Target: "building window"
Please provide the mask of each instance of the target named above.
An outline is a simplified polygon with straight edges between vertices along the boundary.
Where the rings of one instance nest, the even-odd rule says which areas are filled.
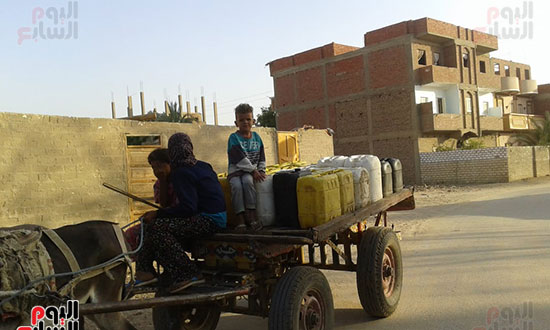
[[[126,138],[127,146],[161,146],[161,139],[160,135],[155,135],[153,134],[149,135],[145,134],[147,135],[127,135]]]
[[[510,76],[510,67],[507,65],[505,65],[504,68],[505,72],[505,76],[508,77]]]
[[[532,114],[534,113],[533,109],[533,105],[531,101],[527,101],[526,105],[527,109],[527,114]]]
[[[486,73],[486,65],[485,61],[480,61],[480,72],[482,73]]]
[[[443,98],[437,98],[437,113],[441,114],[445,113],[445,102]]]
[[[465,68],[469,68],[469,54],[467,53],[463,53],[463,65]]]
[[[530,73],[529,69],[525,69],[525,79],[528,80],[530,79]]]
[[[495,75],[500,75],[500,66],[497,62],[495,65],[494,63],[494,71]]]
[[[420,65],[426,65],[426,51],[424,50],[418,50],[417,57],[419,66]]]
[[[468,94],[465,99],[466,111],[466,113],[471,113],[472,111],[473,106],[472,105],[472,98],[470,94]]]
[[[485,102],[487,101],[483,102],[483,114],[485,114],[486,115],[489,108],[489,102]]]
[[[426,97],[420,97],[420,103],[428,103],[428,98]]]
[[[516,68],[516,78],[517,76],[520,80],[521,78],[521,70],[520,68]]]
[[[436,52],[434,52],[433,55],[433,65],[441,65],[440,60],[440,53]]]

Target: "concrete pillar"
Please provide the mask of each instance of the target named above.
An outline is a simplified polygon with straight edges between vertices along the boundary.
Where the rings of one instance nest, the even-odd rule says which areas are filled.
[[[165,112],[168,117],[170,114],[170,110],[168,105],[168,101],[165,100],[164,102],[165,104]]]
[[[145,109],[144,92],[142,91],[140,91],[140,95],[141,109],[141,114],[144,115],[145,115],[146,111],[145,113]]]
[[[184,116],[183,115],[183,98],[181,94],[179,94],[178,97],[179,109],[180,115]]]
[[[186,101],[186,104],[187,114],[190,114],[191,112],[191,108],[190,101]]]
[[[111,102],[112,114],[112,118],[115,119],[116,119],[116,115],[115,102],[113,101]]]
[[[133,117],[133,113],[132,98],[131,96],[128,96],[128,116],[129,118]]]
[[[201,96],[201,106],[202,112],[203,122],[206,123],[206,115],[205,100],[204,96]]]
[[[218,117],[217,102],[214,101],[213,104],[214,120],[214,125],[217,126],[218,126]]]

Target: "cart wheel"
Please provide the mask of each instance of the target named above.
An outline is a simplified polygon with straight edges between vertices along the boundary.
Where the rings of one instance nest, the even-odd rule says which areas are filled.
[[[293,268],[286,272],[276,285],[271,301],[271,305],[269,315],[269,330],[327,330],[332,329],[334,321],[334,311],[332,293],[329,285],[324,275],[318,270],[314,268],[305,266],[299,266]]]
[[[363,236],[360,243],[358,252],[357,271],[356,273],[358,294],[363,308],[369,315],[377,317],[388,317],[396,310],[401,294],[403,272],[400,245],[395,233],[391,229],[384,227],[369,227]]]
[[[152,310],[153,317],[154,330],[214,330],[218,323],[221,312],[221,307],[216,304],[200,304],[198,305],[194,305],[157,307]],[[156,296],[159,296],[158,292]]]

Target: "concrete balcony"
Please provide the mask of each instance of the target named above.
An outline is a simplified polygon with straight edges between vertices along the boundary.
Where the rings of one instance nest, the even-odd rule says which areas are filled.
[[[520,91],[520,87],[519,78],[517,77],[501,77],[501,89],[498,94],[510,95],[514,95],[519,93]]]
[[[471,39],[469,39],[475,43],[477,54],[483,54],[498,50],[498,40],[496,36],[475,30],[467,30],[461,27],[448,23],[429,18],[423,18],[413,21],[409,21],[406,27],[408,31],[414,31],[415,37],[421,39],[434,43],[445,44],[451,41],[458,39],[460,34],[460,38],[464,39],[466,34],[470,34]]]
[[[478,75],[478,85],[480,89],[485,91],[492,92],[499,92],[501,89],[501,77],[496,75],[495,74],[491,72],[487,73],[481,73],[481,71]]]
[[[520,94],[523,95],[529,95],[538,94],[538,88],[536,80],[522,80],[519,82],[520,86]]]
[[[460,74],[457,68],[441,66],[430,65],[416,69],[416,85],[451,85],[460,83]]]
[[[481,116],[479,117],[480,121],[480,126],[482,131],[503,131],[504,129],[504,121],[503,117],[487,116]]]
[[[432,109],[432,102],[424,103],[418,105],[420,115],[420,119],[422,132],[427,133],[441,131],[460,131],[463,126],[463,120],[462,115],[456,114],[434,114]]]
[[[476,50],[478,55],[487,53],[498,50],[498,39],[496,36],[478,31],[474,30],[473,33],[473,40],[476,45]]]
[[[536,128],[536,122],[544,121],[544,116],[540,115],[535,115],[521,114],[511,113],[503,115],[504,121],[504,130],[508,131],[519,130],[531,130]]]

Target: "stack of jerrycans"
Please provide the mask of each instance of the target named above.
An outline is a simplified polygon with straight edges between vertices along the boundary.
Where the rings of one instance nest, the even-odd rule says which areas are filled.
[[[235,226],[237,218],[233,209],[232,201],[231,196],[231,190],[229,182],[226,177],[219,177],[218,179],[222,188],[223,193],[226,206],[227,222],[227,228],[232,228]]]
[[[283,170],[276,173],[273,177],[273,189],[275,205],[276,223],[281,226],[296,228],[300,228],[300,223],[298,217],[297,183],[300,177],[310,175],[312,171],[308,170],[295,169],[293,170]]]
[[[368,171],[362,167],[345,168],[345,169],[352,172],[353,176],[354,186],[355,210],[363,208],[370,204],[369,175]]]
[[[301,228],[309,228],[317,226],[327,222],[341,215],[342,214],[340,194],[340,185],[338,175],[330,172],[322,172],[317,174],[302,177],[298,179],[297,188],[299,223]]]
[[[267,175],[264,181],[259,182],[255,182],[256,194],[257,198],[256,205],[257,219],[261,222],[263,226],[271,226],[275,225],[276,215],[275,203],[274,199],[273,180],[273,175]]]
[[[340,196],[341,214],[345,214],[349,212],[353,212],[355,209],[354,182],[354,178],[353,174],[350,170],[346,169],[333,169],[325,173],[328,174],[335,174],[338,176]]]

